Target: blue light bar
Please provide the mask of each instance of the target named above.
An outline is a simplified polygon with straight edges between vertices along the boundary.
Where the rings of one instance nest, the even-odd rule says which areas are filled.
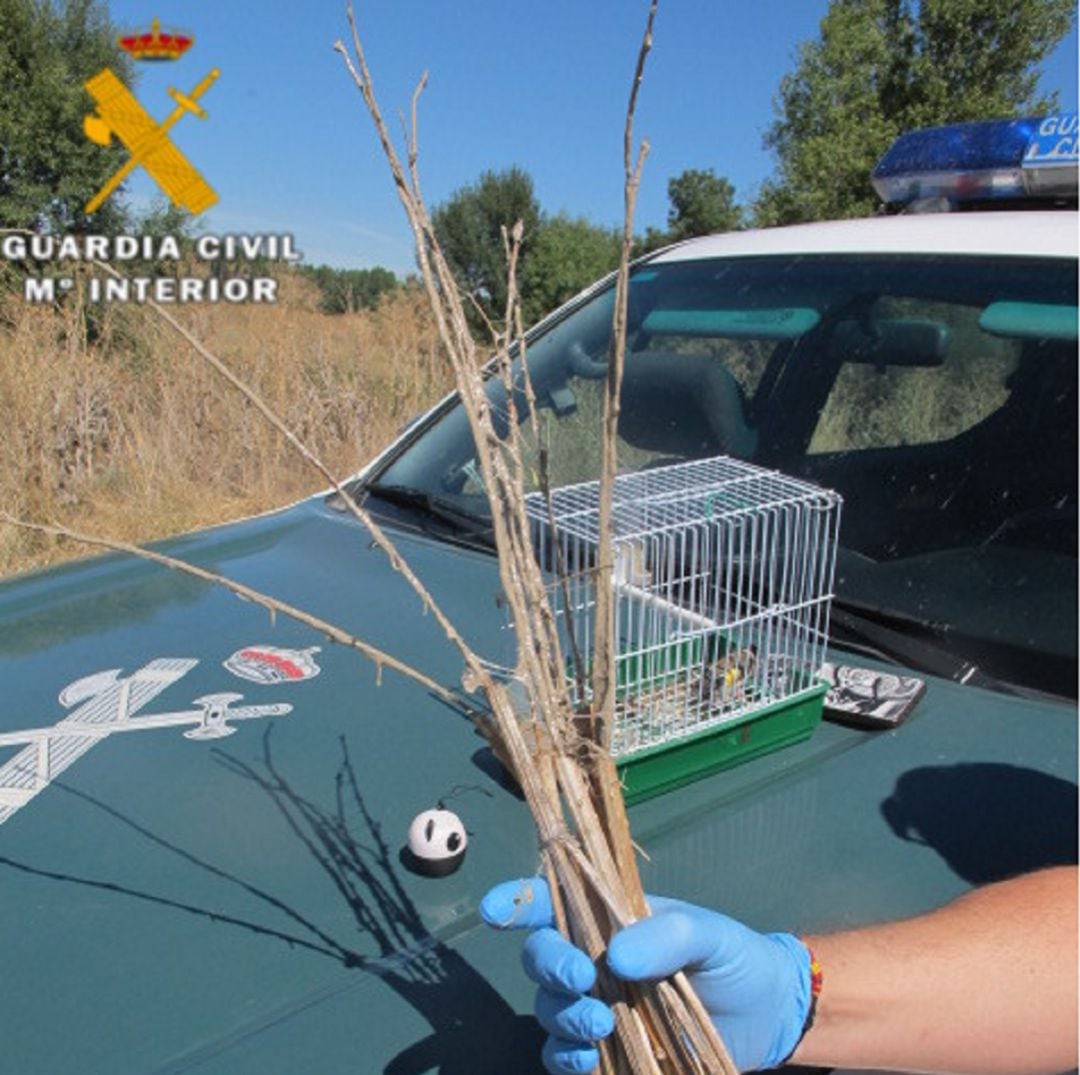
[[[1017,198],[1077,196],[1077,146],[1078,118],[1076,112],[1050,116],[956,124],[906,133],[897,139],[876,166],[870,179],[877,193],[886,204],[907,204],[920,200],[944,198],[951,202]]]

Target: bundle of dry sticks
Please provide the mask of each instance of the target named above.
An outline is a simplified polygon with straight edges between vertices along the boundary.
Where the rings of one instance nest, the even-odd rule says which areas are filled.
[[[341,502],[366,528],[460,652],[463,663],[462,687],[487,701],[471,711],[518,779],[537,826],[542,867],[550,885],[559,928],[598,963],[598,994],[614,1008],[615,1034],[599,1045],[604,1075],[734,1075],[735,1069],[709,1017],[683,974],[655,984],[626,985],[606,972],[603,954],[613,932],[648,914],[615,765],[609,749],[615,702],[614,573],[611,523],[620,389],[627,332],[627,299],[634,205],[648,143],[633,152],[633,111],[652,39],[657,0],[651,0],[630,94],[624,137],[625,213],[602,422],[598,544],[596,554],[594,644],[586,662],[575,652],[573,665],[589,669],[589,689],[572,691],[556,618],[548,598],[548,584],[536,557],[526,507],[525,435],[540,441],[518,299],[516,272],[522,234],[520,223],[505,234],[509,294],[503,330],[493,332],[496,372],[506,390],[508,413],[497,431],[478,352],[453,275],[441,251],[421,195],[417,164],[417,108],[425,78],[414,92],[404,165],[390,139],[376,98],[351,7],[348,11],[352,45],[335,44],[360,92],[373,121],[414,236],[423,281],[470,425],[491,512],[501,583],[516,635],[515,679],[522,689],[513,690],[472,650],[379,525],[284,422],[173,314],[152,301],[145,305],[183,337],[194,351],[249,401],[337,491]],[[0,512],[1,522],[139,556],[227,588],[245,599],[304,623],[338,643],[355,648],[382,669],[391,668],[448,701],[458,703],[460,693],[338,627],[296,607],[207,570],[150,550]],[[575,709],[574,695],[591,699],[587,714]],[[541,455],[540,487],[549,493]],[[114,268],[98,261],[99,269],[118,276]]]
[[[626,312],[634,205],[648,143],[633,152],[633,115],[652,35],[657,3],[652,0],[634,74],[624,134],[625,215],[603,414],[594,643],[589,662],[591,711],[584,715],[574,710],[558,626],[548,599],[548,584],[537,561],[525,507],[526,475],[522,447],[526,430],[540,443],[517,292],[516,268],[521,238],[520,224],[504,235],[509,287],[504,330],[494,333],[496,370],[504,385],[507,411],[504,435],[497,433],[477,351],[454,276],[441,251],[420,192],[417,167],[416,112],[424,78],[414,93],[405,164],[400,160],[383,121],[351,8],[352,52],[340,41],[336,46],[356,84],[373,121],[413,234],[422,277],[471,427],[491,511],[502,586],[516,635],[515,679],[524,687],[524,707],[463,642],[458,642],[466,667],[464,686],[487,697],[487,730],[521,785],[537,826],[542,858],[562,931],[597,960],[599,992],[615,1008],[616,1033],[601,1049],[601,1071],[644,1073],[734,1072],[711,1021],[683,975],[655,985],[626,986],[605,973],[602,956],[611,933],[647,913],[617,774],[607,740],[613,725],[615,693],[614,578],[611,523],[619,397],[627,329]]]

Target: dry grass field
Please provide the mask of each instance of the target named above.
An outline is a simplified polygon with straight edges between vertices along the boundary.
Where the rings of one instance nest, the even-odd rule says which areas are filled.
[[[326,484],[271,427],[151,311],[135,306],[100,307],[90,319],[74,300],[60,309],[27,305],[19,294],[0,296],[0,504],[15,515],[129,541],[144,541],[272,508],[315,491]],[[332,316],[319,311],[315,285],[291,273],[281,281],[278,305],[210,305],[182,307],[177,315],[217,354],[236,371],[342,476],[353,472],[413,416],[447,391],[449,383],[423,295],[399,288],[377,310]],[[0,526],[0,575],[8,575],[86,553],[84,549]]]

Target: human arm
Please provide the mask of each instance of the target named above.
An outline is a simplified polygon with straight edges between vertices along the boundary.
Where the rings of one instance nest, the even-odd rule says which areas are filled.
[[[1077,868],[1059,866],[975,890],[940,909],[916,918],[851,931],[804,938],[824,968],[825,980],[812,1027],[796,1049],[791,1062],[805,1065],[950,1072],[1009,1073],[1061,1071],[1077,1065]]]
[[[633,980],[660,977],[684,967],[742,1071],[790,1061],[821,1066],[984,1073],[1057,1071],[1076,1065],[1076,868],[1057,868],[982,888],[937,911],[906,921],[805,939],[825,971],[812,1025],[800,1040],[809,1006],[809,960],[804,944],[789,934],[761,935],[722,915],[675,901],[654,901],[654,915],[615,935],[607,959],[615,974]],[[541,984],[537,1007],[542,1024],[553,1034],[544,1055],[549,1072],[588,1071],[596,1058],[589,1041],[603,1025],[596,1000],[574,1009],[592,982],[588,958],[546,928],[526,942],[526,971]],[[529,901],[513,902],[514,883],[491,890],[481,909],[489,923],[504,926],[549,926],[550,906],[543,880],[532,880]],[[585,1021],[551,1019],[551,1012],[587,1012]]]

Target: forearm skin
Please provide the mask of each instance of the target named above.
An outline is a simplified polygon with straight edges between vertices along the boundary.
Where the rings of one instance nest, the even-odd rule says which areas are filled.
[[[934,912],[909,920],[842,933],[804,938],[823,967],[824,983],[813,1024],[790,1061],[801,1065],[874,1068],[884,1070],[1021,1075],[1065,1070],[1077,1066],[1077,868],[1062,866],[981,888]]]

